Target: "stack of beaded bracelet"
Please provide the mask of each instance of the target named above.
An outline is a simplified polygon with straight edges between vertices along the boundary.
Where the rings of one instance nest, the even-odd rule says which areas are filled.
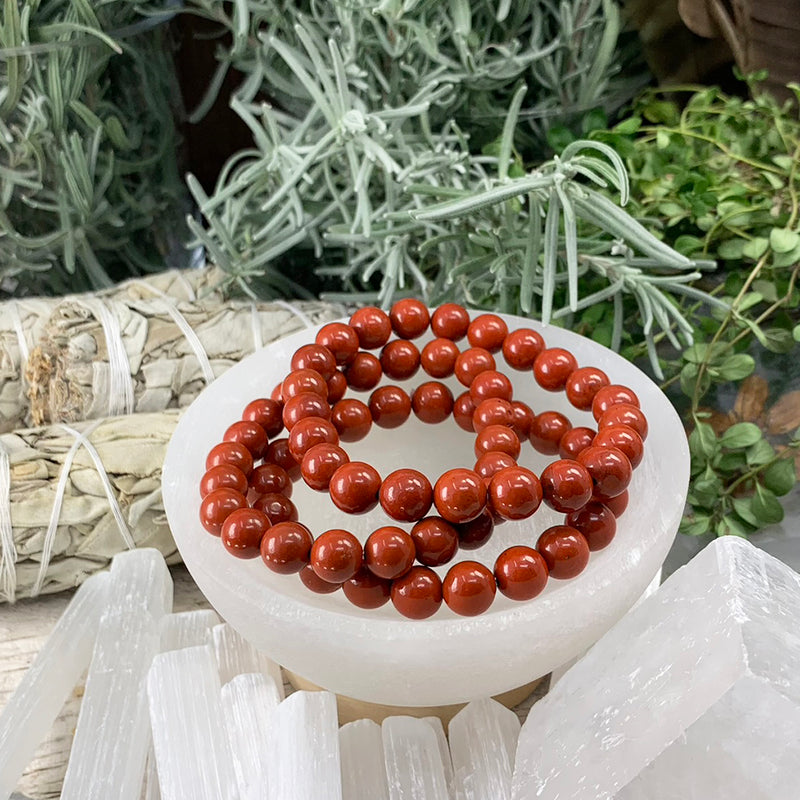
[[[616,518],[625,510],[632,471],[642,459],[648,423],[631,388],[611,384],[607,374],[594,367],[579,367],[573,355],[562,348],[547,349],[541,335],[527,327],[510,332],[501,317],[485,313],[472,320],[465,308],[448,303],[432,313],[417,299],[399,300],[388,314],[375,307],[359,309],[347,323],[330,323],[319,330],[314,343],[299,348],[291,359],[291,371],[268,398],[254,399],[209,454],[201,484],[200,522],[233,554],[244,559],[260,556],[270,569],[281,574],[297,573],[310,591],[328,593],[342,588],[349,601],[361,608],[378,608],[390,600],[402,615],[418,620],[432,616],[444,602],[458,615],[473,616],[488,610],[498,590],[513,600],[531,600],[543,590],[548,578],[569,579],[581,573],[591,552],[607,546],[616,532]],[[341,444],[364,438],[373,424],[396,429],[412,412],[425,423],[441,423],[452,413],[458,426],[476,434],[474,469],[449,469],[433,483],[415,469],[397,469],[383,480],[371,464],[351,460]],[[353,534],[337,528],[313,537],[290,500],[293,482],[301,478],[314,490],[327,491],[336,507],[351,514],[365,513],[379,504],[393,522],[414,523],[410,531],[389,523],[370,534],[363,546]],[[540,534],[535,548],[517,544],[500,553],[492,570],[475,560],[451,565],[443,580],[432,568],[450,563],[458,549],[477,549],[489,539],[496,523],[530,517],[543,502],[565,515],[564,524],[552,526]],[[532,372],[538,384],[547,391],[563,391],[574,408],[593,412],[598,428],[572,427],[566,416],[556,411],[535,412],[513,397],[510,379],[498,370],[494,354],[501,352],[510,368]],[[421,367],[432,378],[454,377],[468,389],[455,399],[446,384],[433,380],[420,384],[410,396],[398,385],[377,386],[383,375],[396,380],[410,379]],[[537,475],[516,463],[525,438],[541,453],[562,456]],[[420,350],[411,342],[430,327],[437,338]],[[348,388],[372,392],[367,403],[345,396]],[[461,351],[455,343],[466,336],[470,347]],[[379,358],[367,351],[381,348]],[[427,516],[433,505],[439,514]]]

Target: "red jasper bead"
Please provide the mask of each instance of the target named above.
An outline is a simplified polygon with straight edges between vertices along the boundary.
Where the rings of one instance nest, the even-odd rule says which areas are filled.
[[[257,497],[253,504],[254,508],[264,513],[268,518],[271,524],[275,525],[280,522],[294,521],[298,521],[298,513],[294,504],[286,495],[278,493],[269,493]]]
[[[456,360],[454,371],[456,377],[460,383],[469,388],[477,375],[488,370],[495,370],[496,364],[494,357],[489,351],[482,348],[470,348],[460,353]]]
[[[380,475],[375,468],[365,462],[353,461],[340,466],[334,473],[329,484],[329,492],[331,499],[338,508],[348,513],[363,513],[372,509],[377,505],[381,481]]]
[[[497,587],[493,573],[486,567],[478,562],[470,561],[463,561],[451,567],[444,579],[442,588],[444,601],[453,612],[462,616],[476,616],[488,610],[494,599]]]
[[[341,588],[341,584],[330,583],[319,578],[313,570],[309,563],[298,573],[301,580],[305,587],[311,591],[318,594],[330,594],[337,591]]]
[[[487,452],[480,456],[476,462],[474,469],[487,483],[487,488],[492,477],[500,471],[509,467],[517,466],[516,462],[511,456],[506,453],[500,452]]]
[[[592,445],[595,435],[595,431],[587,427],[577,427],[571,429],[564,433],[559,442],[558,454],[563,458],[569,458],[576,459],[578,454],[583,450]]]
[[[234,423],[228,427],[223,436],[223,441],[228,441],[237,442],[244,445],[251,453],[255,459],[260,458],[263,454],[266,447],[268,439],[265,430],[257,423],[252,421],[242,420]]]
[[[316,344],[323,346],[332,353],[338,366],[349,363],[358,351],[360,346],[360,342],[356,331],[349,325],[337,322],[332,322],[322,327],[318,332],[315,339]]]
[[[613,540],[616,532],[616,517],[606,505],[598,502],[591,502],[582,508],[571,512],[565,517],[565,524],[581,532],[588,544],[589,550],[594,552],[604,548]]]
[[[327,348],[318,344],[308,344],[300,347],[293,355],[291,361],[291,367],[293,371],[304,369],[310,369],[319,373],[325,381],[329,380],[336,370],[337,362],[332,352]]]
[[[261,494],[279,493],[291,498],[293,488],[293,484],[289,475],[283,468],[276,464],[272,463],[265,463],[256,467],[250,477],[249,485],[256,493]]]
[[[200,507],[200,520],[203,527],[211,534],[220,535],[224,521],[232,512],[238,509],[247,507],[247,500],[243,494],[230,488],[220,488],[208,494],[202,499]]]
[[[422,422],[430,424],[440,423],[449,417],[452,412],[454,404],[453,396],[449,388],[443,384],[435,381],[429,381],[418,386],[413,393],[411,400],[414,413]]]
[[[548,455],[553,455],[559,452],[559,444],[562,437],[571,427],[569,420],[561,413],[553,411],[545,411],[535,417],[531,426],[529,438],[532,445],[538,452]]]
[[[376,425],[385,429],[392,429],[400,426],[407,420],[411,412],[411,400],[407,393],[401,388],[396,386],[385,386],[377,389],[372,393],[369,399],[369,408],[373,420]]]
[[[404,380],[410,378],[418,371],[421,357],[419,349],[412,342],[401,339],[388,342],[381,351],[380,358],[380,363],[385,375],[394,380]]]
[[[292,456],[297,462],[301,462],[306,452],[315,445],[323,443],[338,444],[339,438],[336,428],[330,421],[317,417],[308,417],[300,420],[293,426],[289,434],[288,441],[289,450]]]
[[[501,425],[509,428],[513,425],[514,419],[514,411],[512,405],[508,400],[497,397],[492,397],[487,399],[480,401],[473,415],[472,423],[475,431],[480,432],[490,425]]]
[[[358,539],[350,532],[340,529],[331,529],[319,535],[314,542],[310,552],[310,566],[318,577],[330,583],[341,584],[353,577],[362,566],[363,558],[363,548]]]
[[[357,310],[350,318],[349,325],[357,334],[361,348],[368,349],[375,349],[383,346],[388,340],[392,331],[392,325],[389,316],[379,308],[373,307],[366,307]]]
[[[338,445],[324,443],[313,446],[305,453],[301,465],[301,471],[303,479],[310,488],[320,491],[327,491],[332,477],[336,470],[341,466],[349,462],[349,458],[346,452]]]
[[[264,456],[265,463],[274,463],[286,470],[292,480],[299,478],[301,473],[300,464],[292,455],[289,450],[287,438],[283,437],[272,441],[268,446]]]
[[[601,426],[594,439],[593,445],[604,447],[615,447],[623,452],[628,458],[634,470],[641,463],[644,453],[644,447],[642,439],[635,429],[626,425],[611,425],[607,427]],[[617,408],[621,406],[617,406],[610,409]]]
[[[551,577],[558,579],[570,579],[581,573],[588,563],[589,557],[589,549],[587,541],[579,531],[574,528],[564,525],[556,525],[545,530],[538,539],[537,548],[545,560]]]
[[[431,328],[435,336],[457,341],[461,339],[466,335],[470,322],[469,314],[462,306],[452,303],[442,305],[433,312],[431,319]]]
[[[640,408],[640,403],[638,397],[633,390],[625,386],[616,384],[613,384],[602,388],[596,393],[592,403],[592,412],[595,419],[599,421],[600,417],[611,407],[618,404],[625,404],[634,406]]]
[[[599,447],[593,446],[581,452],[577,459],[588,471],[593,479],[595,496],[602,498],[612,498],[622,493],[629,485],[632,474],[632,470],[630,462],[623,452],[613,447]]]
[[[621,425],[626,426],[636,431],[639,435],[643,442],[646,438],[648,433],[648,424],[644,413],[636,406],[629,404],[617,404],[608,408],[601,416],[598,422],[598,431],[602,430],[609,427]]]
[[[273,389],[270,395],[270,399],[282,405],[283,400],[282,391],[282,382],[279,382]]]
[[[521,448],[519,439],[512,429],[501,425],[490,425],[477,434],[474,447],[474,451],[477,459],[486,452],[502,452],[506,453],[516,460],[519,456]]]
[[[415,339],[427,330],[430,320],[430,316],[427,306],[419,300],[412,298],[405,298],[394,303],[389,314],[393,330],[402,339]]]
[[[248,559],[256,557],[260,554],[260,544],[262,538],[271,525],[270,521],[264,513],[254,508],[241,508],[232,512],[224,521],[221,531],[221,541],[226,550],[238,558]]]
[[[248,479],[242,470],[232,464],[222,463],[206,471],[200,482],[200,492],[201,498],[220,488],[229,488],[246,496],[248,488]]]
[[[629,493],[627,490],[612,498],[605,498],[597,501],[603,503],[613,513],[616,518],[620,517],[625,511],[629,502]]]
[[[344,373],[349,386],[356,390],[367,391],[374,389],[382,378],[382,370],[379,359],[371,354],[360,351],[345,369]]]
[[[410,535],[400,528],[395,526],[384,526],[372,532],[365,542],[364,549],[364,563],[371,572],[379,577],[390,580],[397,578],[406,573],[413,565],[416,552],[414,542]]]
[[[457,529],[445,520],[437,516],[429,516],[418,521],[411,530],[410,534],[415,546],[416,558],[419,563],[429,567],[440,566],[451,561],[459,547],[459,538]]]
[[[272,437],[279,434],[283,426],[281,404],[274,399],[260,398],[250,402],[245,408],[242,415],[242,419],[258,423],[265,431],[268,437]]]
[[[288,399],[284,405],[282,416],[283,424],[289,432],[299,420],[309,417],[317,417],[325,419],[329,419],[331,411],[328,401],[318,394],[310,392],[303,392]]]
[[[223,442],[214,446],[207,456],[205,465],[207,470],[222,464],[230,464],[238,468],[247,476],[251,473],[254,463],[253,457],[249,450],[242,444],[237,442]]]
[[[334,404],[344,397],[347,389],[347,380],[343,372],[337,370],[331,378],[327,381],[328,393],[328,403]]]
[[[568,377],[565,387],[565,391],[568,399],[575,408],[582,410],[590,410],[595,396],[601,388],[611,384],[607,374],[598,368],[589,366],[577,369]]]
[[[532,409],[527,405],[520,401],[511,401],[513,415],[512,426],[520,440],[528,439],[535,415]]]
[[[514,546],[507,549],[500,554],[495,562],[494,573],[499,591],[504,595],[515,601],[524,601],[529,600],[539,595],[546,585],[549,573],[548,566],[541,554],[535,549],[525,546]]]
[[[444,378],[453,374],[457,358],[460,353],[459,348],[448,338],[438,338],[426,344],[421,353],[420,358],[421,366],[428,375],[435,378]]]
[[[356,399],[342,399],[334,405],[331,414],[331,420],[339,435],[340,441],[351,442],[362,440],[369,432],[372,425],[372,417],[369,407],[361,401]]]
[[[460,428],[469,432],[474,432],[474,413],[477,407],[470,394],[469,391],[464,392],[455,399],[453,409],[453,416],[455,421]]]
[[[590,501],[594,490],[592,478],[586,467],[577,461],[569,459],[561,459],[550,464],[542,471],[540,479],[545,502],[557,511],[564,513],[581,508]]]
[[[488,508],[483,510],[479,516],[474,519],[467,522],[458,524],[455,526],[458,533],[460,548],[467,550],[473,550],[482,547],[492,536],[495,524],[494,514]]]
[[[262,559],[271,570],[279,574],[291,574],[299,572],[309,563],[309,555],[313,542],[313,538],[309,530],[299,522],[293,521],[285,521],[274,525],[268,529],[261,540],[260,550]]]
[[[292,397],[305,392],[311,392],[319,395],[325,399],[328,397],[328,386],[326,380],[320,373],[315,370],[309,369],[302,369],[291,372],[283,381],[281,390],[282,398],[284,403]]]
[[[406,574],[394,580],[391,590],[391,601],[398,612],[407,618],[419,620],[429,618],[438,610],[442,602],[442,581],[434,571],[424,566],[414,566]]]
[[[483,479],[474,471],[461,468],[455,468],[447,471],[440,476],[434,487],[434,502],[440,516],[450,523],[464,523],[476,518],[485,508],[487,496],[487,490]]]
[[[543,388],[549,391],[560,391],[564,388],[569,377],[577,368],[577,362],[574,356],[568,351],[562,348],[549,348],[538,355],[534,363],[533,374],[538,384]]]
[[[421,519],[430,509],[433,499],[433,489],[427,477],[419,471],[412,469],[399,469],[389,474],[382,482],[379,494],[379,501],[386,514],[395,520],[403,522],[414,522]]]
[[[389,600],[392,585],[392,581],[380,578],[369,571],[366,567],[362,567],[356,575],[342,585],[345,596],[354,605],[363,609],[376,609],[386,604]]]
[[[489,486],[490,505],[493,512],[505,519],[516,520],[525,519],[531,516],[538,508],[542,500],[542,487],[538,477],[531,471],[521,466],[513,466],[501,470],[492,477]]]
[[[495,370],[488,370],[477,375],[470,386],[469,390],[473,400],[477,403],[490,398],[500,398],[510,402],[513,394],[513,388],[509,379],[503,374]]]
[[[509,333],[503,344],[502,351],[507,364],[514,369],[522,371],[531,370],[538,355],[545,350],[545,343],[541,335],[532,329],[522,328]]]
[[[467,337],[471,346],[484,348],[490,352],[496,352],[500,350],[508,333],[508,327],[504,320],[495,314],[482,314],[475,318],[470,324],[467,331]]]

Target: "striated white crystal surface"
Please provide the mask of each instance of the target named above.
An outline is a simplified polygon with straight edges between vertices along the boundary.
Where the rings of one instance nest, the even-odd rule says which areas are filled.
[[[517,742],[520,731],[520,721],[515,713],[494,700],[487,698],[472,702],[454,716],[449,725],[449,737],[453,768],[461,778],[461,784],[458,788],[466,800],[483,800],[488,797],[494,800],[511,800],[511,781]]]
[[[453,767],[450,749],[442,720],[435,716],[421,717],[425,721],[432,727],[436,735],[444,773],[447,786],[451,787],[453,776]]]
[[[33,756],[36,748],[49,732],[65,701],[90,661],[101,615],[107,604],[108,574],[97,574],[86,581],[77,591],[34,661],[0,715],[0,798],[6,798],[14,790],[21,775]]]
[[[284,696],[283,682],[280,669],[276,663],[260,652],[227,623],[223,623],[212,627],[212,637],[222,684],[226,683],[238,674],[261,672],[272,679],[277,687],[281,700]]]
[[[268,800],[341,800],[342,793],[337,711],[335,696],[331,693],[298,691],[292,694],[278,706],[271,716],[266,768],[268,776]]]
[[[224,729],[221,700],[221,689],[215,656],[209,644],[159,654],[154,659],[148,676],[147,685],[154,748],[162,797],[166,800],[236,800],[235,779],[228,742]]]
[[[221,694],[222,712],[231,752],[237,785],[241,798],[251,800],[265,800],[268,796],[267,789],[266,754],[270,745],[269,736],[270,717],[281,701],[278,689],[273,679],[261,673],[245,673],[236,676],[223,686]]]
[[[162,556],[156,549],[141,549],[114,556],[110,573],[107,606],[99,625],[61,795],[63,800],[139,800],[150,742],[145,686],[147,672],[160,644],[160,630],[164,614],[172,608],[172,581]]]
[[[342,800],[389,800],[388,788],[385,768],[381,727],[372,720],[362,719],[340,727],[339,734],[342,780]]]
[[[202,645],[211,641],[211,629],[220,623],[219,616],[211,609],[200,609],[170,614],[163,619],[161,634],[161,651],[164,652]]]
[[[449,796],[436,734],[432,726],[424,720],[406,716],[393,716],[383,721],[382,728],[385,761],[390,800],[444,800]]]
[[[720,796],[730,800],[788,800],[797,798],[800,775],[800,575],[739,537],[723,537],[710,544],[687,565],[673,574],[654,595],[635,608],[606,635],[532,709],[520,735],[513,786],[513,800],[601,800],[618,796],[621,800],[690,800]]]

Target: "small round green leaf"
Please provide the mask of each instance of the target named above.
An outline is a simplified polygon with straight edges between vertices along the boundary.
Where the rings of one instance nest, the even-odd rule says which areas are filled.
[[[775,494],[769,490],[757,484],[755,494],[752,500],[752,510],[754,515],[761,525],[773,524],[782,521],[784,514],[784,510]]]
[[[755,367],[755,363],[754,358],[747,354],[742,353],[732,355],[727,358],[719,365],[718,370],[719,376],[725,380],[741,380],[751,374]]]
[[[796,246],[800,243],[800,235],[793,230],[777,228],[773,228],[770,232],[769,242],[773,250],[778,253],[783,253],[791,251]]]
[[[743,449],[754,444],[762,438],[762,433],[758,426],[749,422],[741,422],[733,425],[724,432],[720,439],[720,443],[723,447],[731,449]]]
[[[754,238],[746,242],[742,249],[742,254],[747,257],[757,261],[767,250],[769,246],[769,239],[762,237],[754,237]]]
[[[762,479],[764,486],[778,496],[786,495],[795,486],[796,480],[796,474],[794,460],[784,458],[775,462],[765,469],[762,475]]]

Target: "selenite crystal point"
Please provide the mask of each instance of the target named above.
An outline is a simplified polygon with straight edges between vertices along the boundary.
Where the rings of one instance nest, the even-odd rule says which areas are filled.
[[[213,610],[207,609],[191,610],[167,615],[163,621],[161,631],[161,652],[202,645],[211,641],[211,629],[220,623],[219,617]]]
[[[725,536],[711,543],[688,564],[672,575],[654,595],[625,616],[532,708],[519,739],[513,783],[513,800],[605,800],[662,800],[724,797],[729,800],[796,800],[800,783],[800,587],[799,574],[741,538]]]
[[[432,727],[435,732],[442,762],[443,769],[447,786],[450,787],[453,779],[453,766],[447,736],[441,718],[434,716],[428,716],[421,718],[425,721]]]
[[[227,623],[223,623],[212,627],[212,638],[219,668],[220,680],[223,685],[239,674],[261,672],[272,679],[277,687],[281,700],[285,696],[280,668],[276,663],[260,652]]]
[[[381,727],[372,720],[362,719],[342,726],[339,731],[340,752],[342,776],[342,800],[389,800],[389,795],[385,768]]]
[[[390,800],[446,800],[448,793],[444,770],[435,731],[426,720],[406,716],[396,716],[385,719],[382,725],[382,735]]]

